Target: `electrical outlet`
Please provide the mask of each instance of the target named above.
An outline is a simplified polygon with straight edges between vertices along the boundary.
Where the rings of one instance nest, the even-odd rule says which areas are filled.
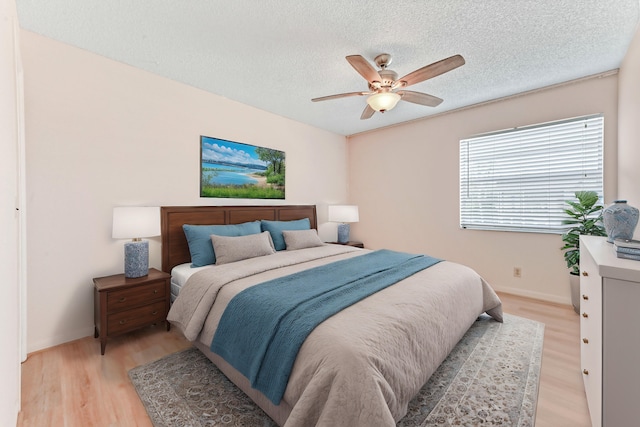
[[[514,267],[513,272],[513,276],[519,278],[521,277],[521,268],[519,267]]]

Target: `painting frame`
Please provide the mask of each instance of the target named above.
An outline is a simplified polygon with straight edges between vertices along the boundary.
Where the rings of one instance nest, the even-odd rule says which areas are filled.
[[[284,200],[286,196],[286,155],[284,151],[245,143],[201,135],[200,140],[200,197],[205,198],[279,199]]]

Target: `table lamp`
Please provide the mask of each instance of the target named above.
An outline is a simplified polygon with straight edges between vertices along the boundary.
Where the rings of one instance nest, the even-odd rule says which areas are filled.
[[[161,235],[160,220],[160,214],[159,207],[114,207],[113,214],[113,224],[112,235],[113,239],[130,238],[133,240],[124,244],[124,273],[126,278],[136,278],[148,275],[149,253],[148,241],[141,240],[142,237],[149,237]]]
[[[344,244],[349,241],[350,227],[349,223],[355,222],[359,222],[359,216],[358,207],[354,205],[330,205],[328,208],[328,220],[332,222],[339,222],[338,229],[338,242]]]

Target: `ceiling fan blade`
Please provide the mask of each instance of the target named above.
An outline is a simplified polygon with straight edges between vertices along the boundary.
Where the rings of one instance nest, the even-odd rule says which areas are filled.
[[[345,57],[353,68],[370,83],[376,82],[380,82],[382,80],[380,76],[376,70],[365,58],[360,55],[350,55]]]
[[[424,93],[412,91],[408,91],[398,91],[397,93],[402,96],[402,100],[421,105],[435,107],[442,103],[443,99]]]
[[[452,70],[465,64],[464,58],[460,55],[455,55],[431,64],[416,70],[397,80],[403,82],[403,86],[406,87],[426,80],[437,76]]]
[[[360,119],[363,120],[371,118],[376,111],[373,109],[367,104],[361,115]]]
[[[315,98],[314,98],[310,101],[315,102],[322,101],[341,98],[355,96],[360,96],[368,94],[368,92],[349,92],[351,93],[346,93],[338,94],[327,96]]]

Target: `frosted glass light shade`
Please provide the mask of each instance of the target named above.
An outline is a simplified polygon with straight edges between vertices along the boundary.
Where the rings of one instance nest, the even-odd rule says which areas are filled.
[[[384,112],[390,110],[395,107],[398,102],[401,98],[399,94],[392,92],[382,92],[371,95],[367,98],[367,102],[371,108],[379,112]]]
[[[330,205],[328,208],[328,220],[332,222],[339,222],[344,223],[359,222],[359,217],[358,206],[352,205]]]
[[[139,238],[157,236],[161,234],[160,221],[160,211],[159,207],[114,207],[113,214],[113,220],[112,237],[116,239],[123,238],[130,238],[134,239]]]

